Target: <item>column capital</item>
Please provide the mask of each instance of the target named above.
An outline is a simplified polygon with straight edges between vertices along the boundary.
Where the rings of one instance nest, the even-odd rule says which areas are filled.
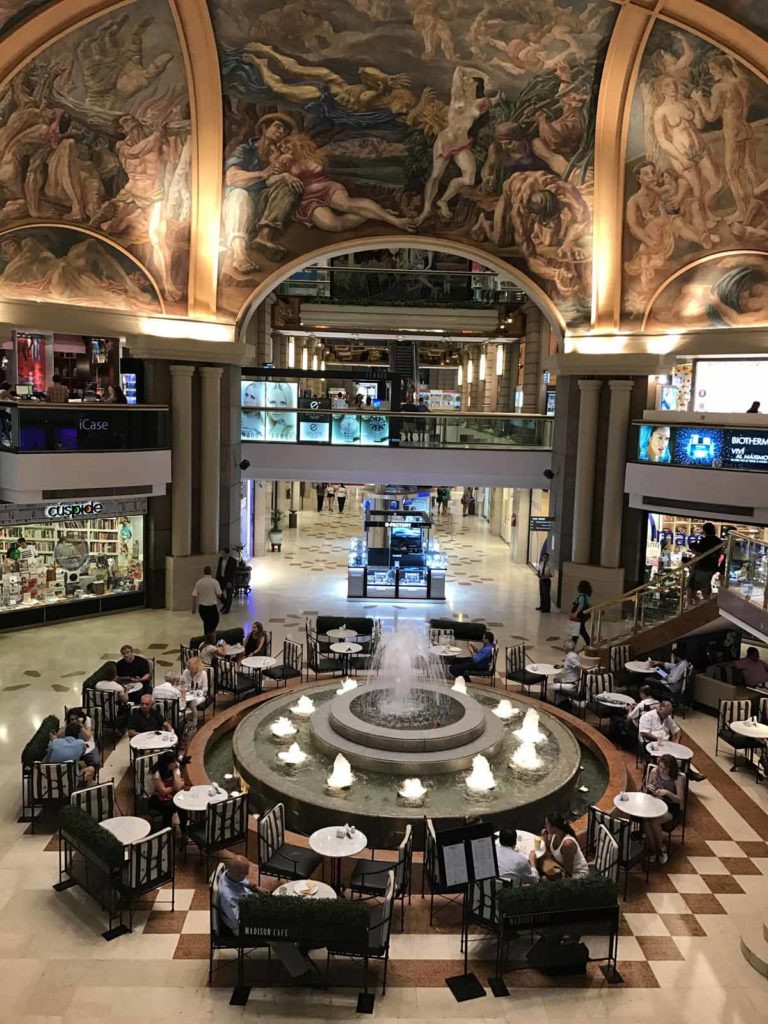
[[[595,392],[602,388],[603,381],[600,379],[579,379],[577,384],[581,392],[588,392],[592,391]]]
[[[609,387],[611,391],[624,391],[629,392],[633,390],[635,381],[626,379],[612,379],[608,381]]]
[[[170,364],[170,372],[172,377],[191,377],[194,373],[196,368],[194,365],[186,364]]]
[[[201,377],[206,378],[211,378],[220,379],[223,373],[223,367],[219,366],[205,366],[201,367],[198,367],[198,371]]]

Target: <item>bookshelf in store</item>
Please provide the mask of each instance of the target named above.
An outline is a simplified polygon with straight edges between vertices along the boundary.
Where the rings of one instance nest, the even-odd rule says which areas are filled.
[[[118,555],[120,548],[119,524],[116,517],[92,521],[86,520],[57,522],[55,525],[46,523],[27,525],[23,527],[0,527],[0,547],[4,550],[21,535],[44,557],[48,555],[52,558],[56,542],[62,535],[87,542],[91,554]]]

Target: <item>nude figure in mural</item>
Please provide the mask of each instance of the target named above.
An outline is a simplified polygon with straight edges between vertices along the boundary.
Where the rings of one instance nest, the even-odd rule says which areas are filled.
[[[591,219],[589,208],[576,187],[547,171],[537,170],[516,173],[506,180],[491,221],[481,215],[472,230],[472,237],[481,241],[487,240],[501,249],[519,244],[531,270],[552,284],[557,293],[563,298],[586,297],[589,287],[589,259],[591,247],[589,238]]]
[[[90,220],[101,207],[105,196],[103,184],[92,159],[92,151],[70,127],[70,117],[66,112],[50,111],[51,120],[41,144],[32,156],[27,169],[24,187],[29,216],[36,217],[43,216],[42,202],[46,200],[65,209],[64,219],[75,221]]]
[[[342,183],[329,179],[326,173],[324,159],[312,139],[306,135],[298,133],[286,138],[282,144],[283,154],[272,167],[273,174],[287,174],[301,182],[303,187],[299,204],[293,215],[296,221],[331,232],[341,232],[351,230],[370,220],[384,222],[400,229],[411,232],[416,229],[411,219],[391,213],[371,199],[363,197],[351,197]]]
[[[170,274],[170,255],[167,242],[167,229],[164,207],[165,194],[164,187],[166,167],[168,163],[168,142],[161,129],[150,129],[132,115],[126,115],[118,122],[126,137],[116,143],[116,153],[128,180],[117,196],[103,205],[91,222],[127,245],[145,251],[146,262],[155,266],[164,295],[172,301],[179,300],[181,293],[172,282]]]
[[[650,297],[657,272],[664,267],[672,254],[675,246],[675,233],[672,217],[665,208],[658,182],[656,168],[652,162],[644,162],[638,166],[635,173],[639,190],[628,200],[626,212],[627,224],[631,234],[639,243],[635,256],[624,264],[625,271],[630,276],[639,278],[640,302],[644,303]]]
[[[439,48],[447,60],[454,61],[460,59],[454,47],[452,34],[447,19],[451,19],[456,13],[455,4],[447,4],[442,12],[438,13],[434,0],[405,0],[406,4],[411,11],[413,27],[421,35],[424,47],[423,58],[429,60],[434,59]]]
[[[475,186],[477,174],[477,164],[469,133],[474,123],[500,99],[499,95],[492,97],[478,96],[479,86],[484,86],[487,80],[482,73],[467,67],[457,67],[453,74],[450,103],[447,112],[447,125],[437,136],[433,145],[432,170],[425,186],[423,209],[416,223],[421,224],[431,213],[443,174],[452,161],[461,173],[450,181],[437,205],[440,214],[445,220],[450,219],[451,213],[448,203],[462,188]]]
[[[137,25],[129,40],[121,44],[119,34],[130,16],[126,14],[117,18],[100,30],[96,27],[78,45],[76,51],[88,104],[110,110],[121,100],[128,99],[136,95],[157,78],[173,59],[170,53],[161,54],[145,65],[143,55],[143,35],[155,19],[147,17]]]
[[[730,223],[748,224],[754,212],[754,195],[757,179],[754,132],[748,120],[750,101],[749,81],[728,57],[719,55],[710,58],[706,64],[714,82],[709,99],[698,88],[691,94],[704,120],[711,123],[720,120],[722,124],[724,170],[736,207],[735,212],[725,219]]]
[[[707,227],[703,217],[701,206],[695,199],[689,182],[672,168],[667,168],[658,176],[657,187],[665,211],[672,219],[673,230],[676,236],[699,245],[704,248],[711,248],[720,241],[719,236],[711,233]]]
[[[690,183],[694,199],[700,203],[708,227],[713,227],[718,219],[713,210],[713,204],[722,184],[707,147],[698,129],[702,123],[691,103],[683,98],[680,85],[677,79],[671,76],[664,76],[655,82],[655,91],[658,101],[653,117],[653,128],[658,145],[677,171]]]
[[[280,53],[270,46],[262,43],[248,43],[242,55],[243,61],[258,66],[264,82],[276,95],[283,96],[298,103],[307,103],[320,98],[325,87],[340,105],[351,111],[366,111],[388,109],[397,114],[404,113],[415,105],[416,98],[410,87],[410,78],[401,74],[389,75],[374,66],[361,66],[358,70],[360,83],[349,83],[339,75],[327,68],[315,66],[304,66],[292,58]],[[269,59],[273,61],[286,71],[304,81],[287,83],[269,67]],[[256,58],[253,54],[264,54],[267,58]],[[313,80],[320,81],[321,86],[314,84]]]

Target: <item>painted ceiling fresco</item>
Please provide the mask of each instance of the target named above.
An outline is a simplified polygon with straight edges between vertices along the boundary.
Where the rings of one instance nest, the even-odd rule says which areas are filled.
[[[704,261],[684,271],[662,289],[653,302],[646,324],[652,329],[679,327],[686,329],[701,328],[762,327],[768,324],[768,254],[744,253],[723,256]]]
[[[223,310],[236,313],[257,282],[287,259],[339,240],[394,231],[470,242],[500,254],[538,281],[571,324],[585,322],[590,307],[594,120],[603,55],[617,10],[608,0],[527,0],[523,2],[400,0],[208,0],[220,51],[225,109],[225,191],[219,301]]]
[[[56,0],[0,0],[0,36],[14,29],[30,16],[53,4]]]
[[[645,53],[633,106],[627,169],[627,197],[624,251],[624,315],[629,322],[641,319],[656,290],[674,271],[714,251],[768,247],[768,87],[732,59],[694,35],[678,32],[659,22],[653,30]]]
[[[96,20],[43,51],[13,78],[0,98],[0,230],[22,222],[61,221],[90,227],[122,244],[145,265],[156,280],[169,307],[184,311],[188,273],[190,206],[190,123],[186,78],[175,27],[166,2],[141,0],[130,7]]]

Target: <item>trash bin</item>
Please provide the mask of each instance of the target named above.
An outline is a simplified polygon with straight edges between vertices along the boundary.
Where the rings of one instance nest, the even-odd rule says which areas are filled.
[[[289,513],[288,528],[290,529],[297,528],[297,511],[290,508]]]

